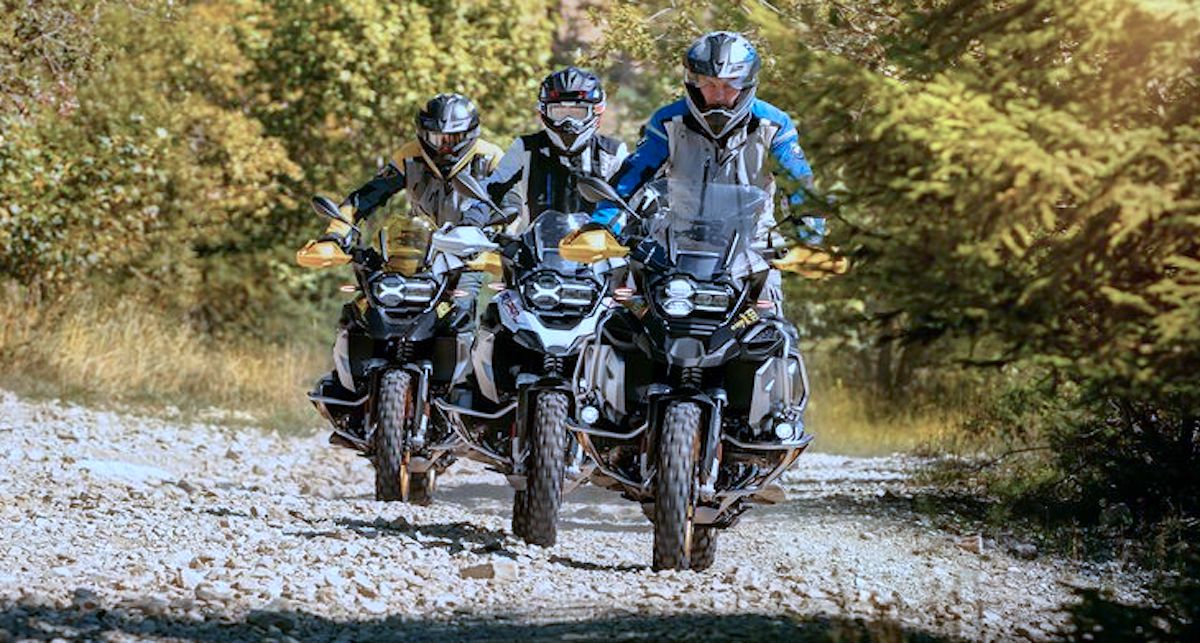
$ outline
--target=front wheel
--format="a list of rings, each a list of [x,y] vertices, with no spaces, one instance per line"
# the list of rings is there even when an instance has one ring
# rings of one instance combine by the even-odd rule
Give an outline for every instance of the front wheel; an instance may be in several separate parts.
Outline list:
[[[657,461],[658,468],[655,491],[653,569],[658,570],[673,569],[688,570],[693,533],[694,496],[696,469],[700,445],[700,408],[694,403],[680,402],[671,405],[666,411],[660,436]]]
[[[692,537],[689,555],[689,569],[696,571],[702,571],[711,567],[715,561],[718,529],[711,527],[695,526],[692,531]]]
[[[375,499],[383,501],[405,501],[424,504],[429,502],[432,489],[432,479],[428,473],[412,474],[408,467],[406,448],[407,432],[412,420],[414,406],[412,379],[410,373],[400,370],[392,370],[382,376],[379,387],[377,420],[373,438],[374,452],[372,460],[375,470]]]
[[[530,450],[527,463],[527,478],[526,490],[515,495],[512,522],[513,532],[528,543],[547,547],[554,546],[557,538],[557,517],[560,506],[566,454],[566,419],[568,400],[564,393],[556,391],[544,391],[537,395],[534,415],[530,433]]]

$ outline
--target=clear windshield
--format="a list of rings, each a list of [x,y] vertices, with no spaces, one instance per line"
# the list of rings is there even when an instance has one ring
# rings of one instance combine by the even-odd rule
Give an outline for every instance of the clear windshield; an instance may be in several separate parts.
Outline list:
[[[578,229],[591,219],[584,213],[565,213],[549,210],[542,213],[537,217],[532,226],[538,261],[544,267],[565,273],[573,274],[581,264],[563,259],[559,255],[558,249],[559,241],[569,233]]]
[[[436,228],[432,221],[423,216],[397,215],[391,217],[385,226],[388,261],[385,270],[389,272],[397,272],[411,277],[422,270],[432,235]]]
[[[679,270],[701,279],[711,279],[714,274],[727,269],[737,255],[748,250],[760,214],[769,201],[768,193],[758,187],[728,184],[706,183],[676,180],[655,182],[651,187],[658,194],[666,197],[661,201],[666,204],[655,226],[658,230],[657,238],[666,243],[672,261]]]

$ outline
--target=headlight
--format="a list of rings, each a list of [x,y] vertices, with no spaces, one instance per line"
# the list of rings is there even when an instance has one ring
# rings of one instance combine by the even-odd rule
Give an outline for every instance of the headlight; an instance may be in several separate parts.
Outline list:
[[[729,309],[734,293],[730,287],[718,284],[708,283],[697,284],[686,278],[676,278],[669,281],[663,288],[661,292],[660,304],[665,314],[674,317],[683,317],[695,311],[709,313],[724,313]]]
[[[395,307],[410,304],[426,304],[431,301],[436,292],[436,284],[432,281],[420,279],[405,279],[402,275],[392,274],[380,276],[372,285],[372,294],[377,302],[384,307]]]
[[[697,310],[704,312],[723,313],[727,311],[733,298],[733,293],[731,288],[714,284],[704,284],[698,287],[694,301]]]
[[[693,304],[687,299],[670,299],[663,303],[664,312],[673,317],[681,317],[690,314],[695,308]]]
[[[663,289],[663,298],[661,305],[666,314],[673,317],[681,317],[690,314],[696,308],[693,300],[696,290],[694,285],[690,280],[678,278],[669,281]]]
[[[561,307],[590,307],[594,301],[597,288],[594,284],[582,281],[565,279],[555,273],[546,272],[533,277],[526,282],[524,293],[526,300],[534,307],[544,310],[549,310]]]

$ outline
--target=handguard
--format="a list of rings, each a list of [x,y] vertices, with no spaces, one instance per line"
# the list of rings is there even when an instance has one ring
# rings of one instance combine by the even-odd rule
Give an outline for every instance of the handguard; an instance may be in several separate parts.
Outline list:
[[[307,268],[324,268],[343,265],[350,263],[351,258],[336,241],[329,240],[311,240],[301,249],[297,251],[296,258],[298,264]]]
[[[559,254],[564,260],[587,264],[596,263],[605,259],[624,258],[630,251],[605,227],[583,228],[562,238],[559,244]]]
[[[846,274],[850,265],[848,259],[806,246],[794,246],[788,250],[784,256],[770,262],[773,267],[781,271],[795,273],[809,279],[822,279],[834,275]]]
[[[483,272],[498,276],[503,276],[503,269],[499,253],[492,251],[480,253],[477,257],[465,263],[470,271]]]

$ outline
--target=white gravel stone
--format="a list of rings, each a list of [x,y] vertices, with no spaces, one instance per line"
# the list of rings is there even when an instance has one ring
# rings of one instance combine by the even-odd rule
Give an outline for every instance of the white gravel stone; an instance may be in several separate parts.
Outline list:
[[[505,622],[539,622],[646,614],[764,615],[790,618],[887,616],[906,626],[953,638],[1051,640],[1065,619],[1059,608],[1072,599],[1070,586],[1101,584],[1126,603],[1142,600],[1145,578],[1127,570],[1090,567],[1029,548],[999,546],[972,533],[973,543],[893,500],[925,492],[908,479],[920,461],[901,457],[862,459],[806,453],[781,482],[787,501],[747,512],[738,526],[720,534],[717,563],[710,572],[656,573],[649,570],[652,532],[639,507],[614,493],[586,486],[564,498],[558,546],[546,549],[524,545],[509,533],[512,493],[502,477],[463,460],[440,478],[435,504],[425,507],[371,501],[371,467],[358,456],[327,445],[325,433],[291,437],[201,423],[94,410],[54,401],[30,402],[0,389],[0,615],[10,637],[139,640],[159,635],[137,632],[46,633],[13,615],[43,609],[67,609],[75,620],[62,626],[82,628],[87,614],[118,610],[181,629],[172,638],[207,638],[213,630],[188,630],[193,621],[242,623],[250,638],[314,640],[371,639],[346,623],[393,625],[393,618],[477,621],[503,614]],[[74,436],[55,440],[53,452],[45,448],[47,436]],[[600,639],[622,637],[618,628]]]

